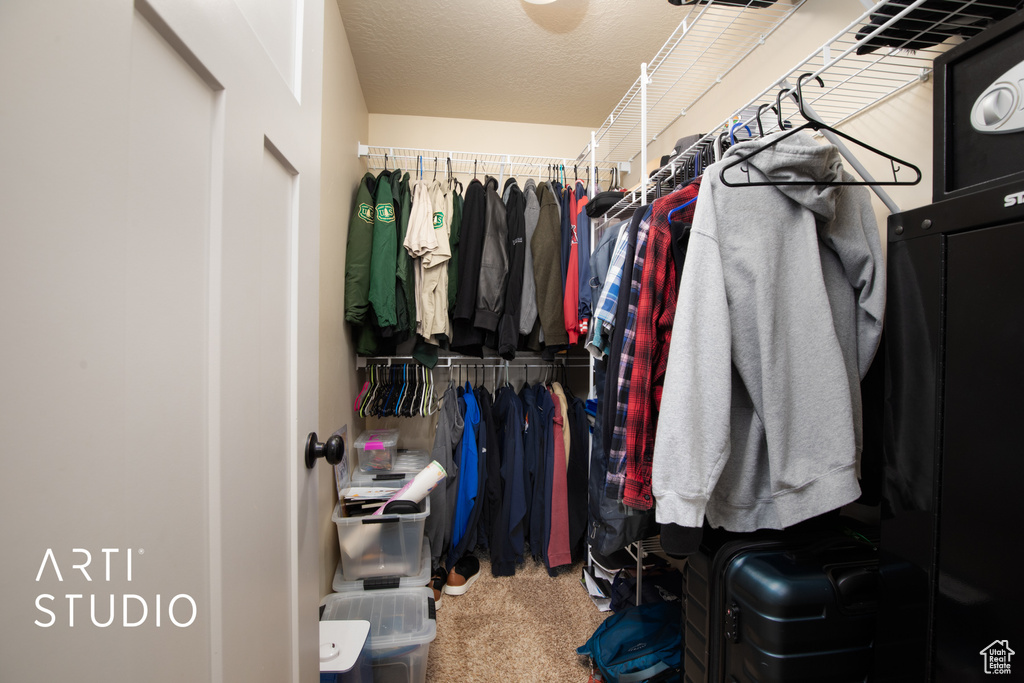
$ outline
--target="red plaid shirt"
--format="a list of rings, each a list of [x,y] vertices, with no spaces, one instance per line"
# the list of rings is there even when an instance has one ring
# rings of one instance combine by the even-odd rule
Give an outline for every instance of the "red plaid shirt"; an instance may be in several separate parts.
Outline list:
[[[647,510],[652,508],[651,476],[654,442],[678,294],[676,271],[672,253],[668,215],[670,211],[697,198],[700,182],[699,178],[687,186],[653,203],[646,258],[636,320],[635,360],[632,369],[627,409],[626,438],[626,479],[623,502],[633,508]],[[673,216],[673,221],[692,222],[696,203],[692,202]]]

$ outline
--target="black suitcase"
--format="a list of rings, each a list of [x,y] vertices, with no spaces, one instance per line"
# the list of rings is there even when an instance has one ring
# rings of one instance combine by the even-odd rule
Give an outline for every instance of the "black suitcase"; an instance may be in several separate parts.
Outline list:
[[[876,537],[860,528],[809,533],[765,532],[754,534],[726,534],[707,531],[700,552],[689,557],[685,575],[687,599],[684,621],[684,682],[689,683],[842,683],[867,681],[870,675],[879,582]]]

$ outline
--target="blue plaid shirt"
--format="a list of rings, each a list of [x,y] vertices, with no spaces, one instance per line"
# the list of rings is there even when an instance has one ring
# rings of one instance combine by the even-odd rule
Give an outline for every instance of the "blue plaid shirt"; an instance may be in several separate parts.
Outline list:
[[[611,332],[614,326],[615,313],[628,243],[628,220],[623,226],[618,237],[609,266],[604,286],[599,296],[594,314],[595,320],[592,330],[592,340],[587,343],[588,350],[598,359],[605,357],[609,350]]]
[[[636,330],[636,319],[650,223],[650,215],[640,223],[638,230],[635,257],[630,287],[628,308],[623,335],[622,351],[618,369],[616,400],[616,412],[606,476],[606,496],[618,500],[623,500],[626,476],[626,425],[631,373],[635,352]]]

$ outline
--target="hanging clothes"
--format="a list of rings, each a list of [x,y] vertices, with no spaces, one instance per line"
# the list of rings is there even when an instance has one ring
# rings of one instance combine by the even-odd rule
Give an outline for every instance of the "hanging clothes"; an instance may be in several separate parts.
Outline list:
[[[563,312],[563,295],[561,269],[561,245],[560,218],[557,200],[550,183],[544,183],[538,189],[538,199],[540,206],[537,225],[531,243],[531,249],[533,260],[538,313],[543,335],[543,343],[548,346],[560,347],[568,344],[568,336],[565,330]]]
[[[549,528],[546,564],[549,572],[556,567],[572,563],[569,542],[568,506],[566,482],[567,456],[566,442],[568,427],[565,418],[567,412],[564,396],[556,382],[550,387],[549,396],[553,406],[552,412],[553,426],[552,433],[553,451],[546,465],[550,478]]]
[[[459,246],[464,200],[457,188],[461,185],[457,181],[449,180],[448,191],[452,196],[452,216],[450,224],[449,239],[451,257],[448,262],[448,305],[449,315],[453,316],[458,287],[458,266]]]
[[[411,202],[412,198],[409,184],[410,178],[409,173],[404,173],[398,187],[397,197],[398,211],[397,218],[398,230],[396,276],[396,306],[399,332],[396,336],[396,342],[400,343],[415,334],[416,320],[415,284],[412,263],[408,253],[404,246],[411,212]]]
[[[456,504],[453,511],[452,538],[448,553],[446,567],[453,568],[455,563],[465,553],[467,545],[467,534],[472,531],[471,522],[479,491],[478,464],[479,466],[478,437],[481,415],[471,386],[467,383],[459,392],[460,404],[464,404],[463,419],[464,426],[458,460],[458,468],[459,474],[457,488]]]
[[[437,337],[449,337],[447,296],[448,288],[447,278],[448,274],[447,262],[451,255],[449,238],[450,218],[450,197],[446,194],[440,181],[432,181],[428,193],[431,210],[430,230],[434,233],[432,242],[436,246],[421,256],[421,267],[420,300],[422,304],[420,335],[432,343],[437,343]]]
[[[645,262],[637,307],[635,350],[627,404],[626,439],[626,463],[623,501],[630,506],[644,511],[653,507],[650,470],[672,328],[677,304],[676,265],[672,250],[672,239],[668,216],[670,212],[678,208],[676,216],[683,221],[692,221],[700,185],[699,179],[653,203]]]
[[[579,251],[577,225],[577,215],[578,192],[571,186],[566,186],[563,195],[562,229],[563,317],[563,323],[570,345],[576,344],[579,338],[578,323],[578,303]]]
[[[681,280],[661,408],[671,419],[659,420],[653,460],[653,486],[658,521],[698,528],[705,521],[732,531],[787,527],[855,500],[860,493],[857,477],[862,444],[860,383],[877,350],[884,309],[885,283],[881,247],[867,189],[827,185],[832,180],[849,180],[834,145],[819,145],[806,133],[798,133],[765,150],[774,136],[738,143],[707,171],[702,185]],[[717,170],[734,156],[762,150],[745,162],[754,181],[778,176],[809,181],[806,186],[762,186],[731,190],[721,184]]]
[[[459,401],[456,387],[452,383],[444,393],[441,399],[431,458],[442,466],[447,474],[443,483],[436,486],[430,494],[430,502],[431,514],[426,518],[425,531],[430,544],[432,569],[438,569],[451,546],[452,536],[452,516],[458,488],[459,469],[454,456],[457,448],[461,443],[464,426],[463,416],[459,409]]]
[[[508,275],[502,316],[498,326],[498,352],[503,358],[514,359],[519,345],[520,325],[520,311],[525,274],[526,243],[525,234],[525,198],[515,179],[511,177],[506,183],[504,194],[502,198],[506,208]]]
[[[496,392],[493,406],[497,436],[497,444],[500,456],[500,477],[502,484],[500,512],[495,519],[490,535],[491,569],[494,576],[514,576],[516,564],[523,561],[524,545],[524,525],[527,511],[524,472],[523,426],[524,422],[522,405],[511,386],[503,386]]]
[[[585,339],[589,331],[589,325],[592,315],[590,258],[591,252],[591,228],[590,219],[586,212],[586,208],[589,202],[586,186],[581,182],[577,182],[577,207],[576,230],[578,246],[578,263],[577,296],[578,305],[577,316],[577,330],[579,337]]]
[[[482,254],[484,242],[486,214],[486,194],[483,184],[475,179],[467,186],[460,230],[458,288],[453,316],[453,332],[451,350],[467,355],[483,357],[483,335],[474,325]]]
[[[606,491],[608,496],[618,500],[623,500],[625,485],[626,455],[626,428],[629,397],[635,349],[637,309],[644,270],[651,213],[649,208],[640,224],[637,234],[636,251],[625,318],[621,324],[623,332],[617,379],[614,424],[609,452],[606,481]],[[620,295],[620,302],[625,298]]]
[[[369,310],[370,264],[372,251],[375,204],[374,195],[376,187],[376,178],[372,173],[366,173],[360,181],[352,214],[349,223],[345,267],[345,318],[347,322],[361,326],[366,323],[366,315]]]
[[[433,228],[433,211],[426,183],[420,180],[414,185],[411,216],[404,245],[412,259],[416,305],[416,331],[422,336],[425,307],[423,279],[423,257],[438,249],[437,237]]]
[[[528,337],[533,330],[537,319],[537,298],[533,256],[531,247],[534,234],[539,220],[540,206],[537,196],[537,184],[532,178],[525,182],[523,192],[525,205],[524,210],[524,267],[520,309],[519,332],[522,337]]]
[[[526,507],[526,518],[525,539],[535,560],[541,558],[544,524],[543,520],[544,478],[544,434],[541,411],[537,401],[537,389],[525,383],[518,394],[523,410],[523,439],[524,457],[523,461]]]
[[[370,282],[368,298],[375,314],[377,323],[385,336],[391,336],[397,323],[395,288],[397,261],[397,232],[395,226],[395,216],[389,171],[383,171],[378,177],[376,190],[372,249],[370,263]]]
[[[508,236],[505,207],[497,191],[498,185],[497,180],[488,176],[485,183],[486,207],[484,242],[481,257],[474,326],[488,333],[496,333],[503,309],[509,269],[507,248]],[[497,344],[488,344],[493,347]]]
[[[571,395],[568,413],[571,436],[571,447],[566,476],[570,553],[574,562],[583,556],[585,547],[584,541],[588,517],[588,464],[590,457],[589,423],[586,412],[584,401],[577,397]]]
[[[610,344],[615,312],[626,249],[628,222],[621,222],[606,229],[590,257],[591,280],[590,285],[594,308],[591,325],[588,330],[585,347],[596,359],[603,359],[607,354]]]

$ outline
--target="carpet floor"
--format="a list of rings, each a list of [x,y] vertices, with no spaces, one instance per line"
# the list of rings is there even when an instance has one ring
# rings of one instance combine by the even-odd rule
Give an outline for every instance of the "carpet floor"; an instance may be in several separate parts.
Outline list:
[[[580,582],[581,564],[561,569],[557,577],[549,577],[543,565],[530,559],[511,577],[492,577],[488,560],[481,559],[481,576],[462,596],[444,595],[437,613],[437,635],[429,650],[426,680],[430,683],[467,682],[532,682],[587,683],[590,674],[589,661],[575,653],[575,649],[584,643],[609,613],[599,613]]]

